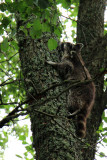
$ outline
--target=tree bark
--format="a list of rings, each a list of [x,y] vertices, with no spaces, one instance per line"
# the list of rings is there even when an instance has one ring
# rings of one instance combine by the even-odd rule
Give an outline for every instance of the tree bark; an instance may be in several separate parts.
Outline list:
[[[53,36],[49,34],[48,33],[43,35],[40,39],[34,40],[30,37],[26,37],[24,33],[20,31],[19,27],[23,24],[22,20],[21,22],[18,15],[17,20],[17,34],[19,45],[19,49],[21,64],[22,71],[24,76],[25,86],[26,91],[28,100],[29,100],[29,112],[31,120],[31,128],[33,136],[33,147],[35,148],[36,154],[36,159],[41,160],[47,159],[51,160],[56,159],[72,159],[73,156],[76,152],[75,148],[73,149],[69,148],[71,147],[70,140],[71,142],[72,135],[70,136],[71,132],[66,132],[71,129],[72,133],[74,129],[75,128],[71,128],[67,118],[66,119],[67,114],[66,101],[66,93],[65,93],[59,97],[58,95],[63,91],[64,87],[59,87],[53,88],[46,93],[42,91],[44,91],[47,88],[53,84],[60,82],[58,76],[54,70],[50,67],[45,64],[46,59],[51,59],[54,61],[58,60],[59,62],[61,56],[57,51],[49,52],[47,45],[48,39]],[[44,93],[42,95],[41,92],[43,92]]]
[[[80,42],[84,44],[83,52],[83,58],[86,64],[86,66],[89,70],[93,78],[98,75],[100,74],[100,69],[102,68],[106,68],[106,57],[107,55],[106,48],[107,34],[105,37],[104,34],[104,17],[105,1],[99,0],[85,0],[87,1],[80,0],[78,16],[77,31],[77,42]],[[103,92],[104,84],[104,74],[100,75],[95,81],[96,87],[96,99],[95,104],[90,117],[88,120],[87,129],[87,135],[85,141],[89,143],[92,147],[91,148],[89,147],[83,148],[83,152],[82,152],[84,160],[89,160],[94,159],[95,155],[95,151],[97,143],[98,138],[99,136],[96,131],[97,131],[100,125],[102,119],[101,118],[103,112],[106,107],[103,103],[103,98],[104,90]]]
[[[104,76],[101,76],[96,82],[97,89],[96,94],[96,102],[91,116],[88,120],[87,134],[86,139],[82,140],[75,136],[75,120],[69,120],[65,117],[69,114],[68,113],[66,105],[67,98],[66,93],[60,95],[66,87],[66,85],[54,87],[46,92],[43,92],[50,86],[57,83],[61,83],[60,79],[56,73],[51,67],[46,65],[45,62],[46,60],[59,61],[61,56],[57,50],[51,52],[48,50],[47,43],[49,38],[56,37],[52,34],[46,33],[41,38],[37,39],[33,39],[29,36],[25,36],[25,34],[19,29],[21,25],[26,23],[19,19],[20,15],[17,15],[17,37],[19,45],[19,51],[22,71],[23,73],[27,97],[29,101],[28,104],[28,111],[30,115],[31,123],[31,128],[33,136],[33,146],[36,152],[35,156],[37,160],[90,160],[94,160],[96,144],[98,139],[98,134],[95,132],[97,131],[101,121],[101,116],[103,111],[105,107],[102,103],[102,98],[104,82]],[[78,14],[77,37],[77,42],[82,43],[85,45],[83,52],[83,57],[87,64],[89,63],[88,67],[93,77],[98,73],[100,68],[105,64],[101,61],[96,60],[97,56],[99,57],[101,54],[105,55],[105,50],[100,43],[99,48],[96,44],[97,40],[101,38],[98,37],[103,37],[104,23],[104,1],[98,0],[85,0],[87,1],[80,0],[79,12]]]

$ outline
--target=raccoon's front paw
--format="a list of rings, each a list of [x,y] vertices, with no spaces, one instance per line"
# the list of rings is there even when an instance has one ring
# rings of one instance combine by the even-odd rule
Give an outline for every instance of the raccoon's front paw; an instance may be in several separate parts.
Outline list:
[[[50,61],[45,61],[46,64],[55,65],[57,63]]]

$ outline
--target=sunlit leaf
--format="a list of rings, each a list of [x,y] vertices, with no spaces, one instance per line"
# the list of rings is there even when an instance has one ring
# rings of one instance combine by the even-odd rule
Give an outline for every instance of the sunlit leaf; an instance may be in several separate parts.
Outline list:
[[[17,154],[16,153],[16,157],[20,158],[21,160],[23,157]]]
[[[5,38],[3,42],[1,44],[1,50],[3,51],[7,51],[9,46],[8,42],[8,38]]]
[[[105,157],[105,154],[102,152],[101,151],[99,156],[101,157]]]
[[[57,41],[54,39],[49,39],[48,42],[48,46],[49,50],[53,50],[56,49],[57,45]]]

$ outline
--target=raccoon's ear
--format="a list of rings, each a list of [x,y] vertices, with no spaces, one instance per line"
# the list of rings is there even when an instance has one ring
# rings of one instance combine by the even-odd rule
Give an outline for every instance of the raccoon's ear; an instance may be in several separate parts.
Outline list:
[[[81,51],[81,49],[85,46],[81,43],[77,43],[75,46],[75,48],[77,51]]]
[[[65,52],[64,51],[64,43],[62,42],[61,41],[60,46],[61,51]]]
[[[72,43],[68,42],[61,42],[60,45],[60,50],[64,52],[66,49],[66,51],[70,51],[73,50],[74,45]]]
[[[64,43],[63,42],[59,42],[57,49],[60,51],[63,51],[64,53]]]

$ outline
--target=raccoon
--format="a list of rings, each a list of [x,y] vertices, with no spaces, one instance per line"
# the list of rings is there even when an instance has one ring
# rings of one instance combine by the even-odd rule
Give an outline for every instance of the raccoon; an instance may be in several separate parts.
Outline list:
[[[80,80],[78,81],[90,80],[91,78],[90,74],[88,70],[85,66],[84,62],[81,55],[81,50],[83,46],[84,45],[80,43],[74,44],[67,42],[62,42],[59,47],[59,51],[61,51],[65,54],[62,57],[61,62],[55,63],[57,62],[47,61],[47,64],[51,65],[58,73],[61,79],[64,80]],[[68,100],[67,104],[68,110],[71,114],[71,116],[74,115],[76,115],[77,119],[77,127],[76,132],[78,137],[83,138],[85,137],[86,133],[86,127],[87,119],[89,116],[94,103],[95,97],[95,87],[94,82],[91,82],[89,83],[75,87],[74,89],[70,89],[68,95]]]

